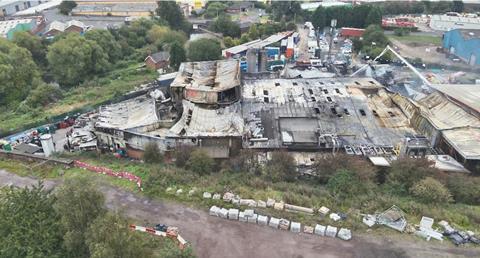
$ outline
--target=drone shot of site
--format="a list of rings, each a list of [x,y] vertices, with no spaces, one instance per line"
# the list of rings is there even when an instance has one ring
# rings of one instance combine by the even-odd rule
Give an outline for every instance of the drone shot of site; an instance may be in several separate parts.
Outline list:
[[[271,0],[235,1],[192,0],[0,0],[0,258],[195,258],[321,258],[480,257],[480,0],[315,0],[293,1]]]

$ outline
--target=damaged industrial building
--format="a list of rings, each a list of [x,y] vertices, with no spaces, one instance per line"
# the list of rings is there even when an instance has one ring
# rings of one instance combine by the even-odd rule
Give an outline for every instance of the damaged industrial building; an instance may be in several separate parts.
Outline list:
[[[436,87],[434,92],[418,100],[414,100],[391,91],[371,77],[303,77],[288,78],[279,72],[261,73],[242,73],[238,60],[225,60],[182,63],[175,78],[169,87],[153,88],[146,94],[123,102],[101,107],[97,114],[93,115],[94,131],[98,138],[98,147],[110,151],[123,149],[129,157],[141,158],[146,143],[155,142],[160,150],[167,153],[181,146],[190,146],[200,148],[214,158],[230,158],[243,148],[266,152],[281,149],[298,152],[324,152],[333,153],[342,152],[352,155],[382,158],[370,160],[388,164],[394,155],[422,156],[447,154],[441,157],[453,157],[451,164],[460,164],[471,169],[478,166],[480,158],[480,106],[480,97],[474,88],[443,85]]]

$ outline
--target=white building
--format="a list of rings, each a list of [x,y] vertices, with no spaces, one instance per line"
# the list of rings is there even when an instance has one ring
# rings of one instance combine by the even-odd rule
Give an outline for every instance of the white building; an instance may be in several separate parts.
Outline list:
[[[39,1],[34,1],[14,0],[0,0],[0,17],[3,17],[12,15],[18,12],[32,7],[48,1],[48,0]]]
[[[456,29],[480,29],[480,18],[473,18],[458,16],[437,15],[433,15],[430,20],[429,27],[435,30],[446,31]]]

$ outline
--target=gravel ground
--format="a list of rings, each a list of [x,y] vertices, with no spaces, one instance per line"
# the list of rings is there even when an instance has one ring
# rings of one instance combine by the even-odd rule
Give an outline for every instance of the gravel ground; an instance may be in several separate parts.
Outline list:
[[[198,257],[224,258],[229,257],[327,257],[340,257],[344,258],[353,257],[480,257],[480,248],[459,248],[433,241],[427,242],[414,237],[396,234],[380,236],[376,235],[354,235],[352,240],[347,242],[342,240],[303,234],[295,234],[262,226],[242,223],[237,221],[230,221],[209,216],[207,212],[171,202],[152,200],[102,183],[100,189],[106,196],[106,205],[109,209],[119,211],[143,225],[153,225],[157,223],[161,223],[178,227],[183,237],[192,244],[194,250]],[[0,169],[0,186],[13,185],[22,187],[37,183],[37,179],[26,177],[22,177]],[[61,184],[61,180],[49,180],[44,183],[49,188],[54,187]]]

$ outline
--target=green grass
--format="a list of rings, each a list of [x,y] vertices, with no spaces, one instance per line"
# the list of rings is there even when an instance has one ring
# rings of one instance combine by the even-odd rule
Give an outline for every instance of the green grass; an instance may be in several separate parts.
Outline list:
[[[439,36],[416,35],[397,36],[393,35],[389,35],[388,37],[402,42],[405,43],[415,43],[434,44],[440,46],[442,43],[442,38]]]
[[[120,68],[112,71],[103,77],[89,81],[80,86],[67,91],[62,99],[45,107],[38,108],[27,112],[18,110],[2,110],[0,113],[0,133],[11,132],[31,124],[44,122],[50,118],[72,111],[82,109],[92,108],[103,102],[119,97],[135,88],[143,83],[149,82],[155,79],[158,75],[155,71],[143,70],[138,70],[139,64],[136,63],[124,68]]]
[[[358,232],[367,232],[368,228],[361,222],[361,214],[381,212],[393,205],[399,206],[406,214],[407,221],[411,224],[418,224],[422,216],[428,216],[434,218],[436,222],[447,220],[456,227],[480,233],[480,206],[461,204],[435,204],[429,205],[421,203],[412,198],[386,194],[377,189],[359,196],[344,200],[337,200],[331,197],[328,192],[323,186],[309,180],[300,180],[290,183],[285,182],[273,183],[252,175],[240,173],[226,172],[220,172],[204,176],[198,176],[189,171],[166,164],[152,165],[126,159],[118,159],[110,155],[99,155],[95,153],[61,155],[67,158],[78,159],[89,163],[108,167],[116,171],[128,171],[142,178],[144,191],[140,192],[134,182],[98,174],[74,167],[65,171],[63,167],[47,166],[35,172],[34,176],[41,178],[70,177],[78,175],[91,177],[96,181],[107,183],[136,193],[154,198],[179,202],[189,206],[206,210],[213,205],[229,208],[234,206],[221,200],[203,199],[202,195],[204,191],[223,194],[227,190],[246,198],[265,201],[269,198],[288,203],[317,209],[323,206],[331,208],[332,212],[342,212],[348,215],[347,221],[334,222],[327,218],[322,218],[318,215],[309,215],[279,211],[269,208],[256,208],[257,212],[266,215],[278,217],[300,222],[305,225],[330,224],[339,227],[346,227]],[[0,159],[0,168],[24,176],[31,175],[31,171],[27,169],[19,162],[13,162]],[[157,179],[154,184],[149,184],[147,179],[149,174],[157,175]],[[378,226],[373,230],[380,234],[385,231],[384,227]],[[183,194],[175,195],[176,189],[183,189]],[[195,193],[191,196],[186,195],[191,189],[195,189]],[[170,187],[174,190],[169,192],[165,190]],[[54,172],[47,173],[49,169]],[[396,231],[390,230],[392,234]]]

